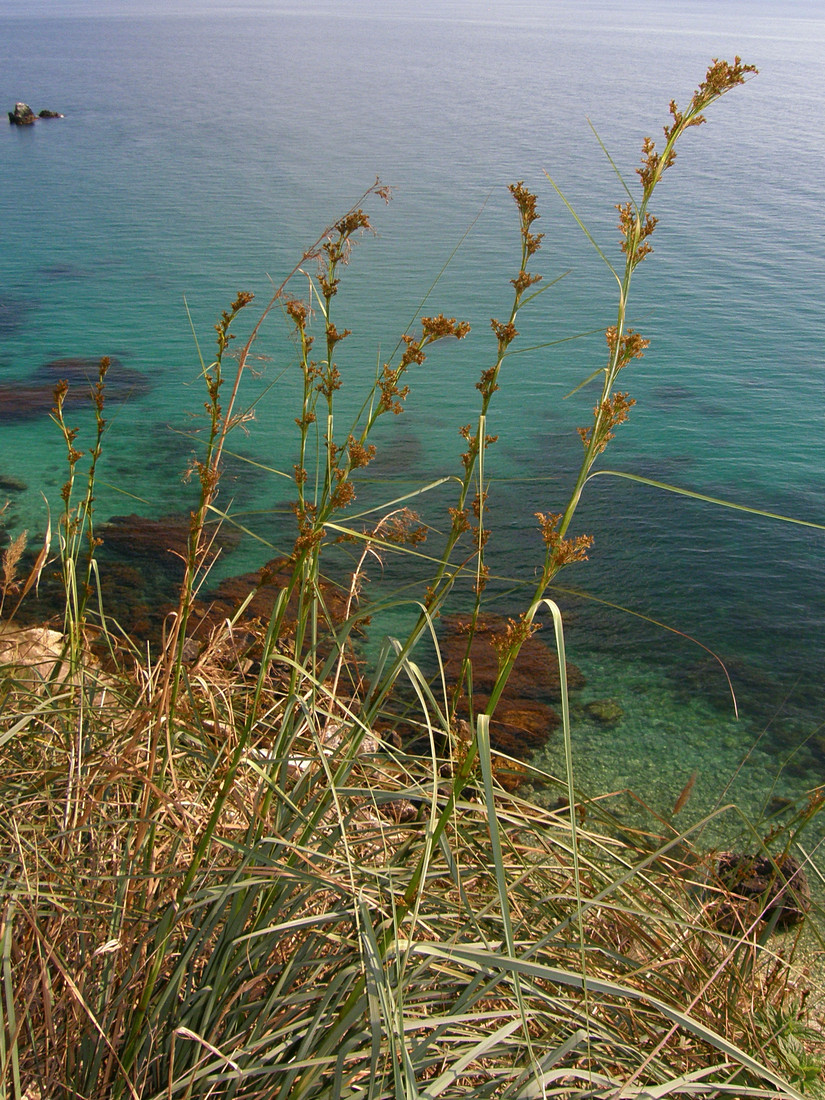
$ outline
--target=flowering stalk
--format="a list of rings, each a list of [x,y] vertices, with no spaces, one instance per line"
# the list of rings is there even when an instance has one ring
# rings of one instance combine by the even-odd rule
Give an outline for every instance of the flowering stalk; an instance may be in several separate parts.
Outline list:
[[[634,269],[653,251],[649,240],[658,221],[647,209],[655,189],[676,158],[675,145],[687,129],[705,123],[704,110],[731,89],[744,83],[747,75],[757,71],[753,65],[743,65],[738,55],[732,64],[715,58],[685,111],[681,111],[673,100],[669,106],[672,122],[664,127],[665,144],[660,153],[651,138],[645,138],[642,147],[642,166],[636,170],[642,184],[642,196],[638,204],[630,195],[627,202],[618,206],[622,253],[626,259],[621,277],[610,267],[620,287],[616,323],[605,330],[608,353],[600,397],[593,410],[593,419],[589,427],[577,429],[585,451],[576,480],[564,511],[557,514],[536,513],[545,547],[545,558],[531,603],[501,650],[499,674],[486,711],[490,715],[501,695],[522,644],[533,631],[532,622],[548,587],[561,569],[568,565],[585,559],[593,540],[591,536],[567,537],[584,487],[599,456],[613,437],[616,427],[625,422],[635,401],[628,393],[614,388],[619,374],[633,359],[642,357],[650,342],[626,325],[627,306]]]
[[[484,516],[488,492],[485,486],[484,460],[487,449],[497,441],[497,436],[486,433],[488,413],[493,395],[499,388],[498,379],[509,347],[518,334],[515,324],[520,308],[542,291],[524,295],[541,280],[543,276],[527,271],[527,264],[540,248],[544,235],[532,232],[534,223],[539,219],[536,197],[520,181],[508,187],[519,211],[521,253],[519,273],[510,281],[515,291],[507,322],[491,319],[491,327],[497,339],[497,356],[492,366],[484,370],[476,387],[481,394],[482,402],[475,433],[469,424],[459,430],[468,447],[461,457],[464,470],[457,505],[450,509],[451,527],[446,548],[436,580],[427,593],[428,607],[432,609],[442,604],[455,578],[455,572],[448,572],[446,567],[462,534],[467,530],[473,533],[476,577],[475,597],[461,669],[453,690],[448,721],[448,732],[452,731],[456,712],[470,666],[470,651],[480,612],[482,595],[489,577],[489,570],[484,560],[489,531],[484,525]],[[467,502],[474,483],[476,488],[468,509]]]
[[[105,378],[110,365],[110,357],[103,357],[98,364],[98,379],[91,391],[96,427],[94,444],[90,450],[85,493],[76,505],[72,504],[78,463],[84,454],[75,447],[78,430],[69,427],[65,419],[65,401],[69,388],[68,381],[58,381],[54,393],[55,402],[51,415],[63,435],[66,448],[69,477],[60,491],[64,507],[60,523],[59,538],[64,591],[66,595],[64,625],[70,644],[70,652],[73,665],[79,660],[81,636],[86,620],[86,607],[90,593],[95,551],[100,542],[94,531],[94,495],[97,466],[102,450],[102,441],[106,424],[103,414],[105,398]],[[87,544],[85,567],[82,578],[78,578],[78,565],[84,536]]]
[[[647,209],[655,189],[676,158],[675,145],[688,128],[705,124],[704,110],[731,89],[744,83],[746,75],[758,72],[753,65],[744,65],[737,55],[733,64],[714,59],[685,112],[680,111],[673,100],[669,106],[672,122],[664,127],[665,145],[661,152],[657,151],[653,139],[645,137],[642,148],[642,167],[636,169],[642,184],[642,198],[638,203],[632,198],[618,207],[622,251],[626,259],[622,277],[613,271],[620,286],[616,324],[607,329],[608,361],[605,369],[601,396],[594,410],[594,422],[586,429],[579,429],[585,453],[570,499],[561,517],[558,528],[559,534],[563,539],[571,523],[585,483],[596,460],[612,437],[615,427],[625,421],[629,410],[635,402],[626,392],[614,392],[617,375],[632,359],[641,357],[650,343],[632,330],[626,330],[626,312],[632,277],[636,267],[653,251],[649,239],[658,221]]]

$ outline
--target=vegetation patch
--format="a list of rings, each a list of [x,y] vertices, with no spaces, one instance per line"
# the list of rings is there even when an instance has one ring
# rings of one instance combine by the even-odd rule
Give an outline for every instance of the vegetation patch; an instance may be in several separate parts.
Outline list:
[[[89,449],[67,419],[69,382],[55,385],[53,418],[65,441],[68,472],[54,533],[27,559],[24,533],[9,542],[2,561],[0,776],[5,813],[0,824],[0,1096],[127,1100],[188,1098],[613,1097],[823,1095],[822,1005],[810,971],[821,945],[818,894],[823,878],[806,839],[824,797],[818,789],[765,825],[747,822],[732,805],[718,809],[747,840],[739,856],[708,850],[702,839],[708,818],[681,830],[661,818],[658,832],[626,825],[611,794],[576,790],[569,696],[584,680],[565,655],[563,621],[553,588],[561,571],[585,561],[593,539],[575,523],[579,501],[605,450],[634,407],[624,380],[648,343],[627,321],[633,272],[649,256],[656,220],[648,207],[684,131],[704,121],[703,111],[755,70],[715,60],[684,112],[672,102],[662,148],[644,141],[640,196],[628,186],[619,210],[620,256],[616,315],[605,329],[605,365],[581,383],[597,387],[591,420],[579,431],[580,467],[560,510],[535,515],[541,548],[528,601],[514,617],[494,617],[487,605],[489,516],[485,458],[496,442],[487,421],[518,339],[518,314],[541,294],[537,198],[520,182],[511,186],[519,230],[509,313],[491,321],[490,358],[478,377],[478,409],[458,430],[465,446],[440,525],[412,510],[430,485],[360,512],[359,479],[376,457],[375,425],[400,416],[419,367],[441,345],[468,338],[468,324],[434,312],[401,333],[397,353],[380,365],[352,421],[338,422],[336,347],[351,334],[335,311],[338,288],[357,244],[371,226],[367,200],[390,197],[380,182],[311,246],[259,314],[236,354],[232,332],[253,299],[241,292],[218,321],[216,358],[202,364],[206,414],[189,474],[199,493],[191,516],[98,524],[94,508],[97,467],[105,438],[109,360],[85,383],[95,420]],[[292,550],[257,573],[211,585],[214,556],[237,532],[218,496],[231,434],[253,418],[241,395],[264,320],[279,312],[292,333],[303,390],[296,410]],[[174,599],[152,623],[152,644],[122,626],[107,599],[101,538],[174,563]],[[55,630],[17,627],[16,618],[56,561],[63,615]],[[428,567],[422,590],[367,599],[366,581],[388,557]],[[362,645],[373,614],[390,603],[407,607],[407,634]],[[566,775],[550,777],[530,765],[530,748],[551,734],[564,740]],[[620,718],[611,699],[587,704],[606,729]],[[674,819],[690,797],[691,780],[673,807]]]

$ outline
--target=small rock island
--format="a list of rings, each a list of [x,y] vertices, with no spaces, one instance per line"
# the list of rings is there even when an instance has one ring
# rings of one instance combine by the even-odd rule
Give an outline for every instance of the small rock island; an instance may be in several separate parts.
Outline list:
[[[13,111],[8,112],[9,122],[14,125],[21,126],[33,125],[39,119],[45,119],[62,118],[65,116],[60,113],[48,110],[41,110],[37,116],[30,106],[22,102],[17,102]]]

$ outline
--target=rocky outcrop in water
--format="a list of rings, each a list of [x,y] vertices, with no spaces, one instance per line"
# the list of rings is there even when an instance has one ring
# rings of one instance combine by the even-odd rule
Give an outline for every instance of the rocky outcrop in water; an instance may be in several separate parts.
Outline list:
[[[9,120],[11,124],[19,126],[27,126],[32,125],[39,119],[57,119],[65,117],[61,114],[50,110],[42,110],[36,115],[30,106],[22,102],[17,102],[13,111],[8,112]]]
[[[14,110],[8,113],[10,123],[19,126],[33,125],[36,120],[36,116],[31,107],[24,103],[20,102],[15,104]]]

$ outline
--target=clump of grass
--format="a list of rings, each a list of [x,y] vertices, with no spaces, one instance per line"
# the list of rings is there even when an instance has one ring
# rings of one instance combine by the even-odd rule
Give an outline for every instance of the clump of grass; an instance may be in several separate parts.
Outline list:
[[[607,792],[585,804],[574,785],[561,615],[548,594],[558,572],[588,555],[588,533],[571,534],[580,493],[633,402],[616,381],[647,344],[626,321],[632,273],[650,252],[650,201],[682,133],[753,69],[715,61],[684,113],[672,104],[663,151],[645,141],[641,196],[620,206],[622,255],[617,316],[606,332],[607,359],[591,421],[582,431],[580,472],[561,511],[536,516],[545,551],[529,603],[497,636],[498,676],[482,708],[473,702],[471,642],[485,603],[488,418],[517,329],[518,314],[539,295],[537,200],[521,183],[513,185],[520,245],[509,315],[492,323],[494,354],[478,378],[479,411],[460,432],[466,443],[446,529],[406,637],[387,640],[372,668],[365,669],[353,641],[370,613],[362,582],[371,559],[390,552],[420,555],[427,529],[402,498],[367,520],[354,507],[358,476],[375,458],[374,428],[381,418],[401,413],[417,368],[440,342],[467,338],[467,324],[437,313],[401,334],[398,356],[381,365],[355,419],[338,432],[336,347],[350,334],[335,312],[344,265],[371,221],[363,205],[388,193],[378,183],[318,240],[265,306],[238,355],[228,400],[223,395],[231,326],[251,299],[241,293],[217,324],[217,357],[203,368],[208,422],[182,588],[161,655],[153,662],[111,637],[106,667],[87,656],[95,541],[91,506],[103,428],[103,368],[96,393],[97,433],[83,502],[72,505],[78,453],[58,397],[55,416],[67,442],[70,472],[60,536],[72,677],[5,678],[0,779],[7,812],[0,826],[2,861],[0,1092],[11,1097],[160,1098],[485,1097],[727,1095],[773,1097],[816,1093],[824,1045],[810,1005],[812,983],[796,953],[797,932],[769,941],[773,895],[749,900],[746,920],[721,922],[719,912],[737,912],[736,896],[698,840],[705,822],[654,839],[619,823]],[[244,621],[244,652],[233,641],[243,614],[215,626],[193,662],[186,654],[193,607],[210,562],[209,519],[222,516],[216,502],[227,438],[244,419],[240,389],[265,317],[280,308],[293,333],[303,385],[296,418],[295,537],[283,584],[266,621]],[[546,608],[556,631],[568,767],[561,781],[522,764],[522,774],[565,792],[568,806],[557,812],[499,784],[488,726],[522,647]],[[463,576],[472,578],[467,653],[456,683],[426,677],[420,656]],[[768,836],[753,831],[750,842],[779,866],[790,849],[813,875],[801,833],[820,809],[817,795]],[[412,755],[389,735],[394,694],[403,682],[428,750]],[[325,572],[331,545],[343,539],[356,548],[356,568],[335,586]],[[306,292],[290,290],[300,268]],[[14,581],[11,545],[5,587]]]

